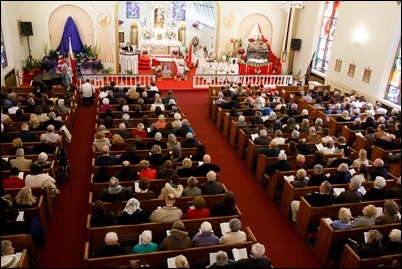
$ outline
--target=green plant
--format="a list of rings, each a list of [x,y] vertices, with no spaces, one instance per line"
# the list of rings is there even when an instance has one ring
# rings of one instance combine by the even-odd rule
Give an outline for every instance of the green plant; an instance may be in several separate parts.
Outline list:
[[[53,59],[57,60],[59,55],[58,56],[58,52],[55,50],[49,50],[48,52],[48,56]]]
[[[112,67],[108,67],[103,69],[103,74],[108,75],[112,74],[110,73],[113,72],[113,68]]]
[[[24,60],[23,65],[24,70],[25,70],[29,71],[37,68],[36,62],[31,58],[26,58],[28,59]]]
[[[93,65],[96,70],[100,70],[104,69],[104,65],[99,61],[100,62],[97,62]]]
[[[81,47],[81,52],[84,54],[84,58],[88,58],[91,57],[95,58],[95,56],[96,56],[94,51],[92,47],[92,45],[88,46],[87,45],[83,45],[82,49]]]
[[[52,68],[51,64],[43,59],[35,59],[37,60],[32,60],[34,61],[36,66],[41,69],[45,71],[49,71],[51,68],[52,70]]]
[[[133,71],[131,70],[126,70],[126,73],[129,75],[133,75]]]

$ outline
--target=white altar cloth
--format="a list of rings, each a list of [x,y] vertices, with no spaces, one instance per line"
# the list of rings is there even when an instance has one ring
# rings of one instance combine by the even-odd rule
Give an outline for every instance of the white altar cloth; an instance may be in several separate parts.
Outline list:
[[[139,47],[156,46],[172,46],[179,47],[183,44],[180,43],[182,42],[177,40],[172,40],[164,39],[166,40],[150,39],[140,39],[139,42]]]

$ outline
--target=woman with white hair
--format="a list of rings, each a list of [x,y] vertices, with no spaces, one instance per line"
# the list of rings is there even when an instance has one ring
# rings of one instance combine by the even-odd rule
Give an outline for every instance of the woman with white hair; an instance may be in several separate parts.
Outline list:
[[[219,243],[219,237],[216,236],[213,231],[211,223],[207,221],[205,221],[201,224],[200,228],[200,232],[195,235],[192,240],[193,247],[194,246],[205,246],[218,245]]]
[[[22,252],[15,253],[14,251],[14,247],[12,246],[12,242],[9,240],[1,240],[1,268],[16,268],[18,267]]]
[[[384,255],[399,254],[400,254],[401,244],[401,230],[399,229],[392,229],[389,234],[389,237],[384,239],[383,241],[384,251]]]
[[[374,181],[374,186],[366,192],[363,196],[362,200],[365,201],[383,200],[385,199],[386,187],[385,189],[386,183],[385,177],[377,176]]]
[[[256,243],[252,245],[250,257],[248,258],[241,259],[237,261],[237,267],[240,268],[271,268],[272,262],[271,258],[268,258],[265,254],[265,246],[260,243]]]
[[[50,167],[51,163],[52,162],[48,161],[48,156],[45,152],[41,152],[38,156],[38,160],[34,163],[39,165],[43,168],[45,168]]]
[[[65,106],[65,100],[63,99],[58,99],[57,101],[57,105],[56,109],[58,110],[55,110],[61,113],[67,113],[69,108]]]
[[[119,238],[116,232],[108,232],[105,236],[105,246],[103,246],[100,250],[98,254],[98,256],[103,257],[122,255],[126,254],[125,250],[120,245],[118,242]]]
[[[147,213],[140,208],[140,201],[134,198],[130,198],[127,202],[125,207],[122,213],[118,216],[116,224],[118,225],[131,224],[138,224],[148,222],[148,217]]]
[[[338,215],[339,219],[338,220],[334,220],[330,225],[334,230],[344,230],[351,229],[351,224],[352,214],[349,208],[341,207],[339,210]]]
[[[156,251],[160,250],[159,249],[157,244],[152,242],[152,231],[148,230],[145,230],[140,234],[139,239],[139,244],[134,245],[130,253],[132,254],[141,253],[148,253]]]

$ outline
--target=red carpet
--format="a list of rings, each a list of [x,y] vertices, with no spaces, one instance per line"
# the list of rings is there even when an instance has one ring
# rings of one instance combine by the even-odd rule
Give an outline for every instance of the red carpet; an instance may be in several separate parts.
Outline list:
[[[73,131],[72,130],[73,139],[68,152],[69,161],[72,168],[69,182],[64,183],[59,186],[61,193],[57,196],[53,217],[46,235],[47,243],[45,250],[41,256],[39,268],[58,268],[62,267],[71,268],[75,268],[84,267],[83,255],[84,251],[84,244],[87,238],[86,227],[87,214],[89,213],[88,206],[88,196],[90,188],[90,183],[92,152],[91,147],[94,137],[94,129],[95,123],[96,107],[87,107],[79,106]]]
[[[237,197],[239,207],[243,215],[243,226],[250,226],[257,239],[266,246],[266,254],[273,259],[273,267],[280,268],[286,267],[297,268],[321,268],[315,256],[261,188],[254,177],[208,117],[208,91],[191,90],[193,91],[173,91],[178,103],[194,129],[200,141],[206,145],[207,151],[212,157],[212,161],[220,165],[222,171],[219,178],[230,190],[234,191]],[[71,181],[61,186],[61,192],[57,199],[54,211],[54,215],[47,233],[47,245],[40,262],[40,268],[60,267],[83,268],[84,243],[87,238],[85,231],[86,217],[88,213],[87,205],[89,189],[89,178],[91,171],[91,161],[92,153],[90,148],[93,140],[95,117],[95,106],[89,108],[79,107],[73,134],[73,143],[70,147],[69,158],[72,168]]]

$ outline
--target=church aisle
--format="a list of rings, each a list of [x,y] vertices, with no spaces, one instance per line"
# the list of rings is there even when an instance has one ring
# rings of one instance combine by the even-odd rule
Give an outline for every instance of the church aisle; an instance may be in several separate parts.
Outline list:
[[[71,167],[71,173],[70,180],[61,184],[59,188],[61,192],[58,196],[53,210],[54,214],[48,230],[46,234],[47,241],[45,250],[42,253],[39,265],[40,268],[80,268],[84,267],[84,244],[87,238],[86,225],[88,210],[88,196],[90,188],[91,162],[93,156],[91,147],[94,137],[94,131],[96,110],[96,106],[86,107],[80,105],[78,108],[74,127],[72,131],[73,138],[72,143],[69,148],[68,157]]]

